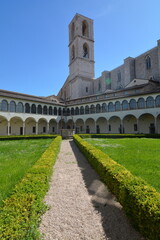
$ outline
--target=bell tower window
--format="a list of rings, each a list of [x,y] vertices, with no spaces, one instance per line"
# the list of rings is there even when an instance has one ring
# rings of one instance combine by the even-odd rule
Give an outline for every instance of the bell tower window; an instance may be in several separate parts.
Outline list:
[[[85,44],[83,46],[83,57],[85,58],[89,58],[89,53],[88,46],[89,45]]]
[[[82,35],[88,37],[88,25],[86,21],[84,20],[82,23]]]

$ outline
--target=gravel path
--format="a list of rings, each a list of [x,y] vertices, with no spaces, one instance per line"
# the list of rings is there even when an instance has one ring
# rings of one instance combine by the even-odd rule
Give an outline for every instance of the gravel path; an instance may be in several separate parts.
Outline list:
[[[98,176],[88,163],[84,156],[80,152],[72,140],[63,140],[58,158],[54,168],[54,173],[50,185],[50,189],[45,199],[46,202],[51,208],[43,215],[40,230],[44,237],[45,240],[116,240],[141,240],[143,239],[130,225],[123,212],[120,204],[116,201],[114,196],[109,192],[104,184],[100,181]]]

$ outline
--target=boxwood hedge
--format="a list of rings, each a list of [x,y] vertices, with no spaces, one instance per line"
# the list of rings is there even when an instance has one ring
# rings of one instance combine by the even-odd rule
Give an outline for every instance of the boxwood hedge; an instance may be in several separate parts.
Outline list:
[[[127,169],[110,158],[109,156],[88,143],[78,135],[74,135],[74,140],[79,148],[85,155],[90,163],[95,169],[100,176],[104,183],[108,186],[112,193],[116,195],[117,199],[121,204],[126,214],[131,220],[136,228],[141,232],[143,236],[150,240],[160,240],[160,194],[154,188],[149,185],[142,179],[132,175]]]
[[[12,194],[9,198],[5,200],[3,205],[0,209],[0,240],[30,240],[39,239],[40,235],[37,229],[40,219],[40,217],[47,207],[43,202],[43,199],[48,189],[49,185],[49,180],[52,173],[53,164],[55,163],[59,149],[61,141],[61,137],[59,136],[52,141],[50,145],[42,155],[38,161],[30,169],[24,177],[16,186]]]

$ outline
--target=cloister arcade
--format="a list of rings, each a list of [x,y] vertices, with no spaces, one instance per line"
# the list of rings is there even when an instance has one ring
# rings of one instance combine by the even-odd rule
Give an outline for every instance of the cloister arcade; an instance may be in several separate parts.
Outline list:
[[[129,97],[125,99],[114,99],[103,102],[102,101],[69,106],[70,105],[53,105],[27,102],[2,99],[0,101],[0,135],[4,135],[47,134],[59,134],[61,129],[75,129],[75,132],[80,133],[160,133],[160,95],[154,94],[150,96]]]

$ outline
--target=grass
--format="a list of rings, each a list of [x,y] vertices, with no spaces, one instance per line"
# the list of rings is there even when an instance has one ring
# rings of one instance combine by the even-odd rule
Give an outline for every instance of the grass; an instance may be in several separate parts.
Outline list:
[[[108,139],[86,138],[85,140],[96,147],[104,152],[109,155],[112,159],[116,161],[120,164],[124,166],[133,174],[144,179],[158,191],[160,192],[160,139],[133,138],[133,139],[129,138],[117,139]]]
[[[2,200],[6,199],[12,192],[12,191],[16,184],[17,184],[27,171],[39,158],[49,145],[53,139],[31,139],[29,140],[20,140],[4,141],[0,141],[0,195],[0,207],[2,204]]]

